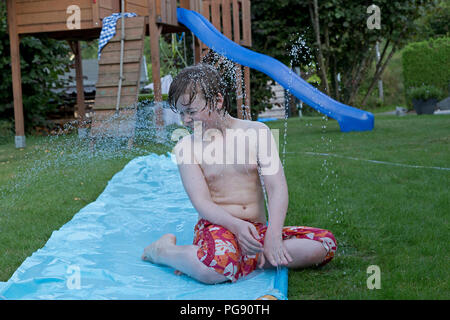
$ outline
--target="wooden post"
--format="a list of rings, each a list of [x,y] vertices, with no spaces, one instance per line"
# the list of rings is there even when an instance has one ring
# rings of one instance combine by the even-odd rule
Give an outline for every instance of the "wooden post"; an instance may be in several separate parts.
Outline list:
[[[233,0],[233,20],[235,32],[234,37],[234,41],[241,45],[251,46],[251,30],[250,1],[246,0],[240,1]],[[246,108],[246,112],[245,117],[247,120],[251,120],[250,91],[250,68],[245,66],[244,67],[244,88],[245,92],[244,97],[244,104]],[[239,14],[240,10],[242,13],[242,29],[243,39],[241,39],[240,30]]]
[[[192,44],[192,48],[194,53],[194,64],[196,64],[200,62],[201,56],[201,47],[199,39],[191,32],[191,34],[193,38]],[[196,4],[197,3],[192,0],[180,0],[180,8],[183,8],[191,10],[199,10]]]
[[[162,97],[160,73],[160,60],[159,43],[159,39],[161,32],[161,28],[156,24],[155,15],[156,10],[155,3],[158,0],[148,0],[149,14],[149,26],[150,44],[152,67],[152,73],[154,88],[154,93],[155,101],[162,102]]]
[[[79,41],[75,41],[73,46],[74,50],[75,58],[76,83],[77,91],[77,118],[79,119],[79,123],[82,124],[85,119],[85,99],[84,95],[83,76],[82,63],[81,46]]]
[[[242,69],[241,65],[236,63],[235,65],[236,75],[236,97],[237,115],[239,119],[244,119],[244,115],[242,105],[243,107],[243,98],[242,77]]]
[[[222,31],[221,22],[221,16],[220,7],[221,3],[218,1],[212,1],[210,2],[211,16],[211,20],[210,20],[213,25],[219,32],[224,32]]]
[[[92,26],[93,28],[97,28],[101,26],[100,25],[99,23],[101,19],[100,20],[99,13],[99,2],[97,1],[93,1],[92,6]]]
[[[183,8],[199,12],[200,14],[201,12],[201,0],[180,0],[180,7]]]
[[[153,82],[155,107],[156,123],[157,128],[161,131],[163,129],[164,123],[162,105],[162,93],[160,71],[160,61],[159,40],[161,32],[161,27],[156,24],[156,1],[160,0],[148,0],[149,20],[150,49],[151,53],[152,69],[152,78]]]
[[[290,110],[290,115],[291,117],[295,117],[298,116],[298,112],[296,102],[296,98],[292,93],[288,93],[290,94],[289,106]]]
[[[251,23],[250,4],[250,0],[243,0],[242,3],[242,19],[243,37],[243,41],[246,46],[251,46]],[[251,91],[250,82],[250,67],[244,67],[244,75],[245,97],[245,104],[247,112],[247,119],[251,121],[251,102],[250,95]]]
[[[247,112],[246,116],[247,116],[246,120],[251,120],[251,107],[250,94],[251,90],[250,85],[250,68],[248,67],[244,67],[244,74],[245,94],[245,104]]]
[[[180,8],[191,9],[190,6],[190,0],[180,0]]]
[[[222,20],[223,28],[222,32],[225,36],[231,40],[232,40],[232,36],[231,17],[231,13],[230,9],[231,5],[231,0],[221,0],[222,8]]]
[[[20,54],[19,44],[20,46],[20,41],[16,25],[16,15],[15,4],[13,0],[7,0],[7,7],[9,31],[10,45],[12,80],[13,89],[14,107],[15,131],[15,148],[25,148],[25,142],[24,119],[23,110],[22,92],[21,81]]]
[[[248,0],[244,0],[240,3],[242,3],[242,31],[243,39],[241,39],[244,45],[251,47],[251,13],[250,11],[251,9],[250,1]]]
[[[242,78],[242,69],[240,65],[236,63],[236,91],[237,115],[239,119],[244,119],[244,114],[242,108],[243,102],[242,95],[243,97]],[[233,41],[240,45],[240,35],[239,12],[239,4],[237,0],[232,1],[233,8],[232,12],[233,20]]]
[[[195,64],[200,63],[201,59],[201,56],[202,46],[199,39],[194,35],[192,33],[193,37],[194,55],[194,62]]]
[[[241,41],[240,32],[240,26],[239,7],[239,3],[237,0],[233,0],[232,2],[233,10],[232,8],[233,14],[232,12],[233,20],[233,29],[234,33],[233,38],[234,42],[235,42],[240,45],[240,39]]]

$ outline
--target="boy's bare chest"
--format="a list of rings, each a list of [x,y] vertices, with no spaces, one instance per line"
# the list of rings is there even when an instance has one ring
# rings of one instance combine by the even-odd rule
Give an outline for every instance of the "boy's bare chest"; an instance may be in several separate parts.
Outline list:
[[[248,139],[248,137],[242,137],[226,138],[220,135],[213,137],[206,141],[206,140],[194,142],[194,155],[197,163],[199,163],[204,171],[212,172],[219,171],[230,173],[236,172],[237,173],[248,173],[248,169],[256,169],[257,161],[257,139]]]
[[[250,182],[254,182],[255,176],[258,176],[256,152],[256,143],[248,140],[239,142],[221,137],[209,141],[203,141],[200,149],[198,144],[195,153],[196,160],[198,161],[208,184],[227,184],[234,185],[241,184],[245,185]]]
[[[205,141],[194,143],[194,153],[197,163],[199,163],[205,175],[218,177],[225,174],[232,175],[246,174],[247,175],[257,169],[257,148],[256,141],[252,141],[235,139],[226,139],[222,137],[216,137],[211,141]]]
[[[257,168],[257,164],[202,164],[201,168],[205,177],[208,182],[228,182],[240,180],[243,181],[253,179],[255,175],[258,175]]]
[[[251,139],[245,139],[241,136],[240,144],[235,138],[235,143],[221,137],[207,141],[203,141],[202,145],[197,145],[194,152],[196,160],[202,171],[206,181],[212,198],[215,203],[222,206],[232,214],[238,217],[264,221],[264,214],[261,214],[261,202],[263,198],[262,194],[261,185],[258,173],[258,167],[256,154],[257,146],[257,142]]]

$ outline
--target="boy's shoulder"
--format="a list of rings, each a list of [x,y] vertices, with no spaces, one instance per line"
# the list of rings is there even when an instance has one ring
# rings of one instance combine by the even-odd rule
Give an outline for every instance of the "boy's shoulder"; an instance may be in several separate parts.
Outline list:
[[[263,122],[251,120],[239,119],[242,130],[243,129],[269,129],[269,127],[265,124]]]

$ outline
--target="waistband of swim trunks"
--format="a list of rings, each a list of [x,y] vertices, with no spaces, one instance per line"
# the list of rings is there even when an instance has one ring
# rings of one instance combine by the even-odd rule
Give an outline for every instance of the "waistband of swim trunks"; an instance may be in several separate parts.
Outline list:
[[[215,225],[214,223],[210,222],[210,221],[203,218],[200,218],[197,223],[196,225],[203,225],[204,227],[207,226],[211,225]],[[264,224],[259,222],[256,222],[244,219],[241,219],[241,220],[252,223],[253,224],[256,226],[264,226]]]

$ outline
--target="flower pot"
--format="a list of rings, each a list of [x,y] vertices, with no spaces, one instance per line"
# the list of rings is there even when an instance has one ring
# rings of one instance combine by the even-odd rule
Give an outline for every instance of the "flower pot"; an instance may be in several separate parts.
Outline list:
[[[433,99],[424,100],[414,99],[412,100],[414,109],[418,115],[423,114],[433,114],[436,109],[436,107],[438,100],[433,98]]]

